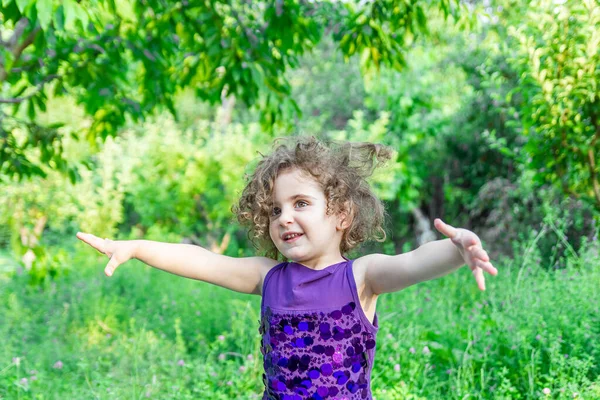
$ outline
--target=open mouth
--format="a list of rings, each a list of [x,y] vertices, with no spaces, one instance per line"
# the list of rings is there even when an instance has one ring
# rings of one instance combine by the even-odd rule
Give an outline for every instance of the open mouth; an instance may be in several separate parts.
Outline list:
[[[295,241],[299,239],[299,238],[303,236],[303,234],[295,233],[294,234],[286,235],[284,236],[284,240],[286,243],[290,243]]]

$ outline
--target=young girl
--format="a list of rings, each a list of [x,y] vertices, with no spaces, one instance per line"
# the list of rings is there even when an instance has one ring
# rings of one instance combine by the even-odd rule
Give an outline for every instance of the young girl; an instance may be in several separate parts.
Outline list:
[[[384,210],[382,204],[373,194],[366,180],[378,163],[389,159],[391,152],[385,147],[367,143],[323,143],[313,138],[299,138],[290,144],[277,146],[271,154],[263,157],[248,182],[234,211],[241,223],[250,225],[251,238],[258,241],[268,257],[235,258],[216,254],[195,245],[162,243],[143,240],[115,241],[80,232],[76,236],[110,258],[104,273],[110,277],[119,265],[134,258],[154,267],[185,277],[212,283],[235,291],[262,296],[260,332],[262,336],[264,399],[329,399],[333,400],[371,399],[370,378],[375,352],[377,325],[376,304],[379,295],[401,290],[413,284],[445,275],[465,264],[470,267],[481,290],[485,290],[483,270],[495,276],[498,272],[492,265],[477,236],[468,230],[453,228],[436,218],[435,227],[450,239],[430,242],[409,253],[396,255],[372,254],[350,260],[343,255],[365,240],[386,238],[383,230]]]

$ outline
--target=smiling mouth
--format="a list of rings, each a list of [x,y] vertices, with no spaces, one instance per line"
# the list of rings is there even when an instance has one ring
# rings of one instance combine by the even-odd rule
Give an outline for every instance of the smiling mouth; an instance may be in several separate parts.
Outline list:
[[[289,243],[293,242],[299,239],[299,238],[303,236],[303,234],[294,234],[289,237],[285,239],[284,238],[284,242]]]

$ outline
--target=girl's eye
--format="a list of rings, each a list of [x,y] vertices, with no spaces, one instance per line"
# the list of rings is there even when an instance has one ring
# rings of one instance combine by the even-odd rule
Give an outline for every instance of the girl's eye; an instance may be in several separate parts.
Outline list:
[[[303,200],[299,201],[295,204],[299,205],[302,204],[305,206],[306,206],[309,204],[305,201],[301,201]]]
[[[279,208],[275,207],[275,209],[274,207],[271,213],[272,216],[274,216],[278,215],[280,211]]]

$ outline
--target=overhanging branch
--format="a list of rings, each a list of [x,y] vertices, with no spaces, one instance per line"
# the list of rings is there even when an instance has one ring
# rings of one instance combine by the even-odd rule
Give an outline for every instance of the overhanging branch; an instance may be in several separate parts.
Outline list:
[[[25,49],[26,48],[33,43],[37,34],[42,29],[39,25],[34,28],[32,32],[27,36],[25,40],[18,44],[19,40],[23,34],[25,29],[29,24],[29,19],[23,18],[17,22],[15,29],[11,38],[6,42],[10,48],[14,60],[12,65],[16,65]],[[2,64],[0,67],[0,83],[7,79],[8,73]]]
[[[0,98],[0,104],[17,104],[27,100],[34,96],[41,91],[44,85],[49,82],[53,80],[62,77],[58,74],[48,75],[44,80],[36,85],[36,91],[26,96],[17,98],[7,99]]]

